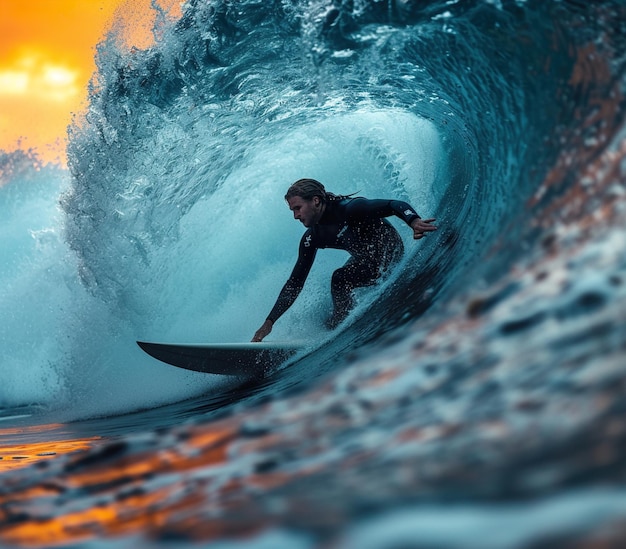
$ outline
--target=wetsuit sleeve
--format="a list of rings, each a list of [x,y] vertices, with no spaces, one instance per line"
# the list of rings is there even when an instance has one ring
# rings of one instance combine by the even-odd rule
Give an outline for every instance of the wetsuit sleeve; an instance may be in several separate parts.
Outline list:
[[[300,243],[298,257],[297,261],[289,278],[279,294],[275,304],[267,318],[274,323],[287,311],[296,300],[302,289],[315,259],[317,249],[313,244],[313,239],[309,230],[303,236]]]
[[[346,206],[346,212],[348,216],[354,219],[362,219],[388,217],[394,215],[401,219],[409,226],[416,219],[420,219],[420,217],[411,205],[403,201],[398,200],[355,198]]]

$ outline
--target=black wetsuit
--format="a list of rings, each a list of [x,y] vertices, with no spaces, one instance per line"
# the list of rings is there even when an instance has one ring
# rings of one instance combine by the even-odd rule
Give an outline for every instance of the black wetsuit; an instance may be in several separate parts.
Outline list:
[[[331,287],[334,309],[329,325],[333,327],[343,320],[353,306],[352,289],[372,285],[383,276],[391,264],[400,259],[403,253],[403,243],[397,231],[385,218],[394,215],[405,221],[408,225],[419,216],[410,205],[405,202],[397,200],[354,198],[342,198],[327,201],[325,211],[317,224],[307,230],[301,239],[297,262],[288,280],[282,289],[275,304],[267,318],[274,323],[294,302],[301,291],[315,259],[317,248],[332,248],[345,250],[352,256],[345,265],[333,273]]]

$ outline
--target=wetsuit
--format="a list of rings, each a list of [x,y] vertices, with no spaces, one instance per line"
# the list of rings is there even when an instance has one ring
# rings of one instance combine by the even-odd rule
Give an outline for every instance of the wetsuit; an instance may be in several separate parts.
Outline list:
[[[334,327],[346,317],[353,305],[352,289],[359,287],[370,286],[383,276],[391,264],[400,259],[403,253],[403,243],[397,231],[385,218],[394,215],[409,224],[419,217],[412,207],[405,202],[397,200],[354,198],[344,198],[337,200],[327,200],[325,210],[318,223],[305,232],[300,242],[298,258],[290,277],[282,289],[275,304],[267,318],[274,323],[294,302],[301,291],[315,259],[318,248],[332,248],[346,250],[351,256],[349,260],[332,274],[331,288],[334,310],[328,326]]]

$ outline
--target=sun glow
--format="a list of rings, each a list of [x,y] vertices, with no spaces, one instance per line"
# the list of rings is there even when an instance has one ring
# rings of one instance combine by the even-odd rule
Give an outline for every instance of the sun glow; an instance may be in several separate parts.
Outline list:
[[[83,112],[86,106],[88,83],[95,70],[95,48],[114,24],[119,24],[124,40],[140,48],[148,47],[151,42],[152,0],[40,0],[35,3],[18,0],[2,0],[0,15],[0,151],[6,151],[34,149],[41,160],[64,165],[67,128],[75,114]],[[180,6],[177,0],[160,0],[160,4],[174,17],[180,15]]]
[[[74,114],[83,107],[88,82],[95,69],[94,58],[95,46],[102,37],[121,0],[95,0],[87,2],[79,0],[41,0],[35,4],[17,0],[3,0],[0,21],[0,150],[34,149],[42,160],[64,164],[66,129]]]
[[[127,46],[146,48],[152,43],[153,1],[157,2],[170,16],[176,18],[181,15],[181,3],[177,0],[42,0],[30,4],[22,0],[2,0],[0,15],[0,151],[35,149],[41,160],[64,165],[67,128],[75,114],[85,111],[88,83],[95,70],[95,56],[96,46],[114,25]]]
[[[30,52],[15,59],[12,65],[0,69],[0,101],[12,98],[25,100],[29,102],[56,103],[71,104],[77,100],[81,92],[81,88],[79,84],[80,70],[72,67],[57,63],[46,57],[44,53]]]

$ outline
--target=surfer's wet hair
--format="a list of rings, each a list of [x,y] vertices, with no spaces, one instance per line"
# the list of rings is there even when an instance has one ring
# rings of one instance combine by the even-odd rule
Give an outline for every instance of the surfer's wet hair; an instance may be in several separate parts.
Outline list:
[[[284,198],[287,200],[296,196],[306,200],[312,200],[315,196],[319,197],[322,202],[340,200],[351,197],[355,193],[348,195],[336,195],[327,191],[322,183],[314,179],[304,178],[296,181],[290,186]]]

